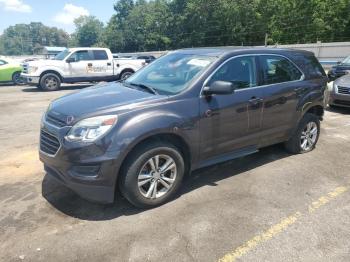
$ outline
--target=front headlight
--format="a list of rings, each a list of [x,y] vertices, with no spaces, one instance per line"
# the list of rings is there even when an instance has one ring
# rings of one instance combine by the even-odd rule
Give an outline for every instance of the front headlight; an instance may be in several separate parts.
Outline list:
[[[107,115],[105,116],[101,116],[84,119],[75,124],[71,129],[66,137],[67,140],[72,141],[81,142],[79,141],[86,142],[92,142],[96,140],[106,134],[117,122],[117,115]]]
[[[30,74],[35,73],[38,69],[38,67],[33,66],[29,66],[28,69],[28,74]]]
[[[334,81],[333,86],[333,90],[336,91],[337,91],[337,87],[338,87],[336,83]]]

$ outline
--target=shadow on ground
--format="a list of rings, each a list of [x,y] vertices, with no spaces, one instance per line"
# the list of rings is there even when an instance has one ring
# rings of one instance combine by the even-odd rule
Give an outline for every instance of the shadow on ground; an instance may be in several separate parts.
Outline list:
[[[61,86],[59,90],[57,90],[57,91],[68,90],[76,90],[81,89],[92,86],[94,84],[78,84],[76,85],[65,85]],[[46,92],[36,87],[30,86],[26,86],[21,90],[24,92]],[[53,92],[57,92],[55,91],[53,91]]]
[[[116,200],[114,204],[106,205],[97,204],[89,202],[81,198],[71,191],[54,180],[50,176],[46,175],[42,184],[42,193],[44,198],[55,208],[69,216],[85,220],[96,221],[113,219],[122,216],[132,215],[144,211],[134,207],[118,193],[116,195]],[[180,198],[180,196],[204,186],[217,186],[217,182],[226,178],[238,175],[247,171],[252,170],[258,167],[290,156],[281,145],[276,145],[263,149],[258,153],[210,167],[195,171],[183,181],[182,188],[176,198]]]

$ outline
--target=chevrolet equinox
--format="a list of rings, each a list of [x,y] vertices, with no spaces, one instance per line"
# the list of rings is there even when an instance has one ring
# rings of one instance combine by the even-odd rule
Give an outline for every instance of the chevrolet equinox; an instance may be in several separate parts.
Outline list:
[[[145,208],[161,205],[175,196],[184,176],[193,170],[257,152],[260,148],[283,142],[290,153],[305,153],[314,149],[320,135],[320,124],[324,111],[324,94],[327,82],[327,76],[314,55],[310,52],[282,49],[258,49],[202,48],[175,51],[160,58],[123,81],[98,85],[60,98],[52,102],[42,118],[40,137],[40,158],[47,173],[83,197],[91,201],[110,203],[114,201],[116,190],[120,190],[123,196],[136,206]]]

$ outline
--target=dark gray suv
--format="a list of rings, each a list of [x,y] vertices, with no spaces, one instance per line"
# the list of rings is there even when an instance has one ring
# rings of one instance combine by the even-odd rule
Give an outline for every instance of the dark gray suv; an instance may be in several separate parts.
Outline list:
[[[184,176],[193,170],[257,152],[259,148],[282,142],[291,153],[305,153],[314,149],[320,133],[320,124],[324,111],[324,93],[327,82],[326,74],[312,53],[304,51],[273,49],[252,49],[204,48],[200,49],[186,49],[172,52],[147,66],[123,82],[99,85],[60,98],[52,102],[42,118],[40,141],[40,159],[44,164],[46,172],[86,199],[106,203],[113,203],[117,189],[133,204],[139,207],[151,207],[159,205],[174,197]]]

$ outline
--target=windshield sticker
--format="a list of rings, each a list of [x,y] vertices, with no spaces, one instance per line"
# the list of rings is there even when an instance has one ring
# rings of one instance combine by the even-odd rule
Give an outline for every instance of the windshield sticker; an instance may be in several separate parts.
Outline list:
[[[196,59],[192,59],[186,64],[191,65],[202,67],[205,67],[210,64],[210,61],[206,60]]]

